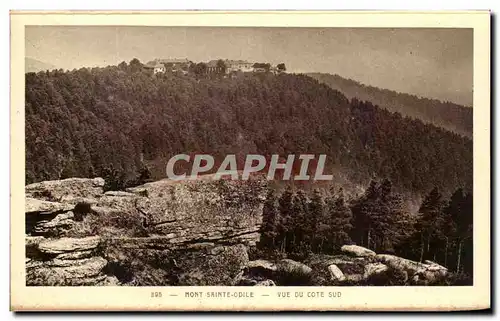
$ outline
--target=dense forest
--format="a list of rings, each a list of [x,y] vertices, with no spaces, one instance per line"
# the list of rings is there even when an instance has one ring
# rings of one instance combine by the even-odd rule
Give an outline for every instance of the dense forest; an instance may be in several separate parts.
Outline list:
[[[204,153],[223,156],[232,153],[242,156],[251,153],[266,155],[275,154],[327,154],[328,170],[340,173],[350,181],[365,187],[372,178],[388,178],[399,189],[421,195],[436,187],[448,195],[460,186],[469,191],[472,185],[472,143],[470,139],[432,125],[394,113],[357,99],[348,100],[343,94],[305,75],[292,75],[244,74],[235,79],[194,74],[182,75],[168,73],[153,75],[144,69],[138,60],[104,68],[83,68],[71,71],[57,70],[26,74],[26,183],[70,177],[119,176],[118,188],[135,181],[146,173],[156,179],[165,177],[164,169],[167,161],[173,155],[183,153]]]
[[[457,189],[448,200],[435,187],[426,195],[416,216],[409,213],[404,204],[402,195],[396,192],[390,180],[385,179],[381,181],[371,181],[365,193],[356,198],[347,199],[342,189],[322,192],[317,189],[308,196],[302,189],[294,190],[289,187],[278,196],[274,190],[270,190],[263,211],[264,217],[260,245],[261,255],[265,257],[286,256],[301,260],[313,253],[337,253],[342,245],[352,243],[372,249],[379,253],[392,253],[420,262],[430,260],[446,266],[457,275],[461,275],[462,281],[470,285],[473,272],[473,199],[471,193],[466,193],[461,189]]]
[[[438,100],[418,97],[414,95],[407,94],[365,85],[353,80],[344,78],[338,75],[325,74],[319,73],[310,73],[308,75],[329,86],[333,89],[340,91],[350,99],[355,98],[368,101],[392,112],[398,112],[403,115],[418,119],[472,138],[473,120],[473,112],[472,108],[466,107],[449,102],[442,102]]]

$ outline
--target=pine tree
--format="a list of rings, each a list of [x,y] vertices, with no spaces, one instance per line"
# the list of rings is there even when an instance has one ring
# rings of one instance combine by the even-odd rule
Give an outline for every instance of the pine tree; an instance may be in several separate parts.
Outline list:
[[[311,227],[312,223],[311,216],[309,212],[309,201],[304,191],[302,190],[298,190],[293,199],[292,211],[291,218],[291,224],[292,228],[291,233],[291,245],[292,251],[300,251],[300,249],[305,247],[310,246],[311,238],[312,234]]]
[[[373,220],[378,210],[379,184],[373,179],[365,192],[357,201],[353,203],[352,210],[355,223],[355,230],[353,233],[356,242],[361,245],[370,248],[373,244]]]
[[[418,226],[420,233],[420,263],[431,251],[431,244],[436,242],[443,237],[440,235],[445,221],[443,211],[442,213],[443,205],[442,196],[437,187],[434,187],[424,199],[419,210],[420,218]]]
[[[453,224],[453,237],[455,240],[455,256],[456,272],[461,272],[464,266],[468,266],[469,274],[472,268],[472,246],[471,246],[473,234],[473,201],[471,193],[464,194],[463,189],[459,188],[452,195],[449,203],[444,212],[451,217]],[[463,261],[464,254],[468,259],[469,263]],[[464,251],[466,247],[468,251]]]
[[[329,242],[330,246],[326,249],[337,250],[343,245],[351,241],[350,240],[349,234],[352,228],[352,220],[353,218],[351,209],[347,205],[341,188],[338,193],[331,195],[326,202],[326,208],[327,214],[326,216],[327,224],[323,224],[329,227],[326,231],[325,239]]]
[[[316,249],[320,243],[321,238],[318,232],[320,222],[322,221],[325,215],[325,206],[322,195],[318,189],[315,189],[313,192],[310,203],[308,205],[307,215],[303,224],[305,224],[305,233],[307,236],[306,238],[310,245],[312,249]]]
[[[280,221],[278,225],[278,239],[280,247],[280,252],[286,252],[287,250],[290,237],[289,237],[293,227],[292,224],[292,215],[293,197],[293,193],[291,187],[287,186],[286,190],[282,193],[278,201],[278,205],[279,215]]]
[[[280,219],[278,211],[276,207],[276,198],[274,189],[269,189],[266,200],[264,204],[263,211],[263,220],[261,230],[262,234],[261,238],[262,242],[262,246],[272,249],[276,246],[276,238],[278,235],[280,229]]]

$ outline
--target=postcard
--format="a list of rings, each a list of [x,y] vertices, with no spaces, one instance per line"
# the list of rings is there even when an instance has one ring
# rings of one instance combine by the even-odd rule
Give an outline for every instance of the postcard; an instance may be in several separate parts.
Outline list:
[[[490,195],[490,12],[285,11],[30,12],[12,11],[11,17],[11,311],[445,311],[490,309],[491,304]]]

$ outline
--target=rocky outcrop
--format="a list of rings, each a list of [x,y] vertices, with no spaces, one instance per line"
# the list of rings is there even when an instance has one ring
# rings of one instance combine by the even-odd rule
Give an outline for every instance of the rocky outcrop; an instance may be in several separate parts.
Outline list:
[[[104,179],[77,179],[43,182],[26,186],[26,233],[30,239],[27,243],[27,272],[29,285],[179,285],[233,285],[239,282],[248,263],[247,247],[254,245],[260,238],[259,230],[262,219],[262,204],[264,199],[266,182],[255,178],[248,181],[223,181],[203,180],[176,182],[165,180],[150,183],[123,191],[103,191]]]
[[[224,285],[262,286],[305,285],[424,285],[439,282],[449,273],[445,267],[430,261],[422,263],[387,254],[377,254],[372,250],[356,245],[343,245],[338,255],[313,255],[302,262],[289,259],[265,260],[260,259],[249,261],[247,249],[259,242],[264,196],[266,192],[266,181],[254,177],[248,181],[231,181],[203,179],[191,181],[173,181],[165,180],[149,183],[122,191],[103,191],[104,180],[79,178],[30,184],[26,188],[26,261],[27,285],[134,285],[138,286],[203,285],[211,286]]]
[[[118,281],[115,277],[106,275],[104,269],[108,262],[103,257],[99,255],[97,249],[100,243],[101,239],[97,237],[79,238],[44,239],[44,237],[28,238],[26,242],[28,259],[31,259],[26,263],[27,277],[27,285],[99,285],[104,283],[110,285],[117,285]]]

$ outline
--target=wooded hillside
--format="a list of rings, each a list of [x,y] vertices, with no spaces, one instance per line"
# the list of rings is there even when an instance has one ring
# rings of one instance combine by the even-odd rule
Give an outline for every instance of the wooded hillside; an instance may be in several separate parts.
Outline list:
[[[26,182],[73,177],[91,177],[100,175],[111,167],[127,181],[134,180],[146,166],[155,178],[164,178],[166,161],[173,155],[183,153],[205,153],[222,156],[232,152],[242,156],[249,153],[286,155],[304,153],[328,155],[327,168],[344,173],[350,180],[367,185],[371,178],[389,178],[398,189],[424,194],[436,186],[448,194],[460,186],[470,190],[472,183],[472,140],[443,129],[394,113],[357,99],[348,100],[343,94],[305,75],[263,75],[246,74],[234,79],[215,78],[209,79],[171,74],[152,75],[144,70],[138,60],[105,68],[82,69],[65,72],[61,70],[26,74]]]

